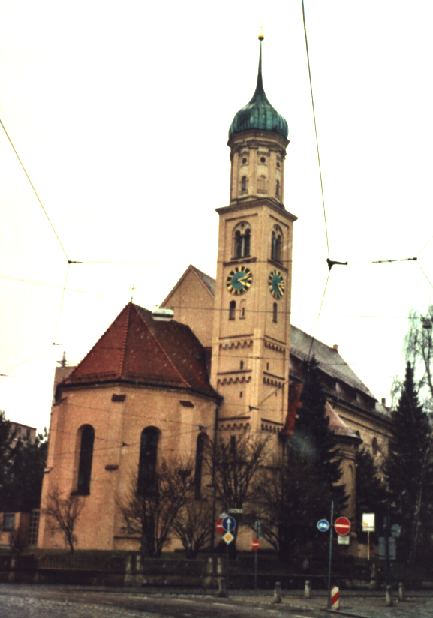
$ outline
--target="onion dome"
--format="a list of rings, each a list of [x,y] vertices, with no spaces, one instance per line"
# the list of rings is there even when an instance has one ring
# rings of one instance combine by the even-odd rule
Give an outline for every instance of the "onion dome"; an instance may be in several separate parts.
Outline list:
[[[263,88],[262,65],[262,45],[263,35],[259,36],[260,44],[260,54],[256,89],[252,98],[247,105],[238,111],[234,117],[229,130],[229,138],[236,134],[247,131],[253,130],[270,131],[278,134],[287,139],[288,133],[287,121],[277,112],[269,102]]]

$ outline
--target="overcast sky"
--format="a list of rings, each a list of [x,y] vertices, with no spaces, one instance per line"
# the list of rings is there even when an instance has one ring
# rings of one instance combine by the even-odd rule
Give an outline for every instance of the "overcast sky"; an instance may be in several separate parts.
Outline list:
[[[217,240],[217,208],[229,204],[229,153],[226,136],[233,116],[253,95],[257,70],[259,29],[264,29],[263,68],[265,90],[270,101],[288,122],[290,143],[286,163],[285,207],[296,215],[292,299],[292,323],[330,345],[337,343],[342,355],[377,398],[388,397],[393,376],[404,372],[402,349],[409,310],[424,311],[433,301],[432,75],[433,41],[431,34],[433,4],[428,0],[304,0],[325,196],[326,226],[322,204],[300,0],[236,0],[207,3],[196,0],[153,2],[142,0],[0,0],[0,117],[38,193],[46,213],[36,197],[2,128],[0,134],[0,374],[0,406],[9,418],[40,428],[49,423],[53,371],[64,350],[70,363],[78,363],[133,295],[134,301],[150,309],[161,301],[190,263],[215,277]],[[327,286],[327,257],[349,263],[332,269]],[[371,261],[415,257],[419,260],[375,265]],[[67,267],[67,259],[85,262]]]

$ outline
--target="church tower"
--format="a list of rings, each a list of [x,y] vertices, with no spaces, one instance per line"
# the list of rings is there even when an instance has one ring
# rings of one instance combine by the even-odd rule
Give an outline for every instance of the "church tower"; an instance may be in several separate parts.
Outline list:
[[[236,114],[230,127],[228,144],[231,158],[230,191],[230,205],[217,209],[219,216],[218,257],[212,347],[212,385],[224,399],[219,416],[219,430],[234,431],[248,427],[255,433],[264,431],[278,434],[287,417],[290,351],[290,309],[293,223],[297,218],[284,207],[284,161],[286,153],[288,129],[286,121],[269,103],[263,88],[262,65],[262,36],[260,36],[260,54],[256,89],[250,102]]]

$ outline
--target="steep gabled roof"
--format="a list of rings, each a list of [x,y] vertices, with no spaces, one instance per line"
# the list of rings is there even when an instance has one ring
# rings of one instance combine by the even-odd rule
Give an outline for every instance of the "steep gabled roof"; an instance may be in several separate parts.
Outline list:
[[[311,356],[314,356],[318,363],[321,370],[329,376],[338,379],[368,396],[374,399],[374,397],[367,387],[356,375],[340,355],[336,349],[330,347],[314,338],[298,328],[292,325],[291,328],[291,354],[301,360],[305,360]]]
[[[206,369],[204,349],[189,327],[174,321],[158,321],[153,319],[152,313],[132,303],[129,303],[86,356],[64,381],[65,385],[91,384],[109,382],[122,382],[184,389],[215,398],[219,397],[210,385]]]
[[[373,399],[374,397],[368,388],[357,376],[336,350],[309,335],[292,324],[291,329],[291,355],[301,360],[306,360],[311,354],[315,356],[321,370],[328,376],[338,379]],[[190,265],[162,304],[164,305],[169,298],[182,282],[188,273],[192,271],[199,277],[209,290],[214,297],[215,291],[215,280],[195,267]]]
[[[161,306],[166,306],[170,298],[181,285],[189,273],[193,273],[200,281],[205,287],[213,298],[215,294],[215,280],[192,265],[189,265],[175,285],[171,290],[164,300],[162,301]]]

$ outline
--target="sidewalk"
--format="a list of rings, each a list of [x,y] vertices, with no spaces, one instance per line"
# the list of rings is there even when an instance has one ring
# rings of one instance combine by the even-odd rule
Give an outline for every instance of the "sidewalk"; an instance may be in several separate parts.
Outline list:
[[[364,618],[392,617],[429,618],[433,617],[433,593],[410,591],[405,595],[405,601],[399,602],[397,596],[397,592],[393,590],[393,607],[387,607],[385,600],[385,591],[356,591],[342,590],[340,596],[340,611],[332,611],[327,609],[327,595],[325,591],[312,592],[311,598],[305,598],[303,592],[283,591],[281,603],[272,604],[273,592],[247,593],[243,591],[229,591],[229,601],[244,605],[270,607],[287,610],[291,613],[297,611],[302,612],[313,611],[317,616],[317,612],[336,614]]]

